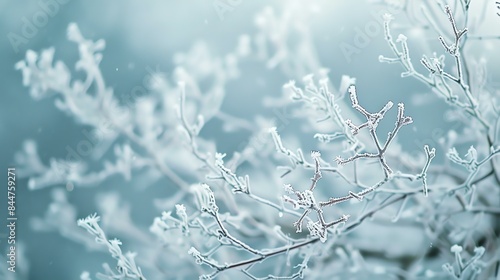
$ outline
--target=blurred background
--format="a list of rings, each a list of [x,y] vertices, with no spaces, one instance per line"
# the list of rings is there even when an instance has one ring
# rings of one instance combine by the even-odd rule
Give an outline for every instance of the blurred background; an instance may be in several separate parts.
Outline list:
[[[66,31],[69,23],[77,23],[84,37],[94,40],[103,39],[107,42],[100,67],[108,86],[113,88],[116,96],[129,94],[135,87],[143,85],[144,79],[152,70],[172,75],[175,53],[187,53],[194,45],[203,42],[214,56],[221,56],[234,49],[241,34],[256,34],[259,22],[256,16],[270,6],[277,15],[291,4],[287,1],[242,0],[238,1],[209,0],[164,1],[156,0],[144,1],[134,0],[118,1],[76,0],[54,1],[36,0],[0,0],[0,79],[1,83],[0,120],[0,182],[6,182],[7,166],[14,166],[14,156],[26,139],[35,139],[42,161],[66,156],[68,147],[74,147],[82,138],[82,126],[54,106],[54,99],[35,100],[29,96],[29,88],[23,87],[21,72],[14,69],[15,63],[23,59],[28,49],[37,51],[55,46],[55,60],[63,60],[71,69],[78,57],[77,45],[67,40]],[[401,67],[379,63],[378,55],[392,56],[383,37],[380,15],[388,8],[376,1],[295,1],[302,5],[305,13],[315,15],[308,18],[309,35],[313,41],[321,67],[329,68],[329,78],[337,85],[342,75],[355,76],[360,98],[371,109],[379,108],[389,100],[406,103],[407,112],[415,121],[413,127],[404,131],[400,137],[403,147],[410,150],[418,150],[422,143],[437,141],[452,125],[444,116],[447,106],[442,100],[437,98],[423,85],[414,79],[400,77]],[[41,217],[52,200],[52,188],[31,191],[27,189],[27,178],[17,181],[17,241],[21,243],[18,261],[19,279],[78,279],[83,270],[100,271],[102,262],[110,260],[108,254],[89,254],[82,245],[66,239],[56,232],[34,231],[32,221],[33,217]],[[279,98],[282,94],[282,85],[292,79],[302,79],[283,71],[278,67],[267,67],[265,62],[250,60],[240,62],[240,76],[228,82],[222,111],[251,121],[255,115],[272,116],[273,112],[262,102],[267,98]],[[161,187],[169,182],[158,181],[143,193],[139,182],[126,182],[121,178],[112,177],[97,188],[77,188],[69,190],[65,185],[57,187],[67,192],[68,202],[77,207],[76,217],[81,218],[99,210],[95,199],[97,191],[118,191],[123,200],[132,202],[131,215],[135,223],[147,229],[158,212],[150,203],[152,198],[164,196],[168,191]],[[406,33],[415,65],[422,54],[432,55],[432,50],[442,50],[435,33],[412,25],[408,13],[395,14],[394,34]],[[484,62],[488,84],[493,88],[499,88],[500,54],[500,40],[483,40],[477,39],[468,44],[471,61]],[[500,36],[500,17],[496,13],[495,0],[472,1],[470,35],[485,36]],[[223,138],[215,127],[206,132],[206,137],[217,142],[219,150],[230,153],[249,135],[242,134]],[[2,189],[0,216],[5,222],[6,190]],[[6,229],[0,230],[0,248],[3,254],[6,249]],[[362,45],[356,43],[360,32],[366,34]],[[389,121],[385,128],[392,128],[393,122]],[[314,142],[310,134],[303,137]],[[416,18],[419,13],[409,13]],[[405,1],[411,4],[419,1]]]

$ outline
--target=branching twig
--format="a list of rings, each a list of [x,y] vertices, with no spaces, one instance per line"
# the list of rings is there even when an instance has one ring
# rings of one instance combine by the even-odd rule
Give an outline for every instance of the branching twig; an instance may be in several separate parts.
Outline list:
[[[393,175],[393,171],[389,166],[385,157],[385,153],[393,139],[402,127],[413,122],[412,118],[404,115],[404,103],[398,103],[398,113],[395,128],[390,132],[386,141],[383,145],[381,145],[376,132],[377,127],[379,122],[393,105],[393,104],[390,100],[378,113],[370,113],[359,104],[357,97],[356,89],[354,85],[349,87],[350,98],[351,96],[352,107],[358,111],[366,117],[367,121],[359,126],[355,126],[350,120],[345,121],[351,128],[354,134],[363,128],[368,128],[371,137],[377,150],[377,153],[357,153],[352,157],[345,159],[337,156],[336,160],[339,165],[343,165],[361,158],[378,158],[379,161],[384,171],[385,177],[388,178]]]

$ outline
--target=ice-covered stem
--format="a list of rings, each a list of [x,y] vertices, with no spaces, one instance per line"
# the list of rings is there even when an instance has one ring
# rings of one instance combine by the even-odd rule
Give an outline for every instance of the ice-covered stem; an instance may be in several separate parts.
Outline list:
[[[350,232],[356,228],[361,225],[364,220],[371,217],[383,209],[401,201],[406,200],[412,196],[420,194],[424,190],[419,190],[415,189],[415,190],[394,191],[389,195],[388,199],[384,200],[382,203],[368,211],[344,227],[340,229],[340,233],[346,233]],[[500,214],[500,209],[496,208],[486,207],[474,207],[468,209],[467,212],[482,213],[492,213],[497,215]],[[471,185],[477,184],[477,183],[485,178],[478,178],[471,182]],[[457,213],[463,213],[463,209],[456,212]],[[380,181],[378,185],[382,185]],[[385,193],[388,190],[384,190]]]
[[[279,211],[298,216],[296,212],[285,209],[282,206],[255,194],[251,192],[250,185],[250,179],[248,175],[243,176],[238,176],[229,168],[224,163],[225,154],[215,153],[215,155],[211,155],[210,153],[200,151],[198,148],[198,143],[199,133],[204,125],[203,116],[199,115],[195,124],[190,124],[187,118],[185,110],[186,96],[186,90],[184,81],[178,83],[180,95],[179,102],[179,118],[182,128],[185,132],[193,155],[205,165],[216,176],[207,176],[207,179],[216,180],[222,180],[230,186],[232,187],[232,192],[245,194],[252,199],[258,202],[269,206]],[[230,194],[227,188],[222,188],[226,199],[224,201],[228,207],[230,207],[237,212],[236,202],[234,196]]]
[[[480,262],[480,258],[484,255],[485,251],[485,247],[476,247],[474,250],[474,254],[465,264],[461,255],[463,250],[462,246],[456,244],[451,247],[450,251],[455,255],[455,261],[454,265],[447,263],[442,266],[443,270],[455,279],[474,279],[478,276],[485,264]]]
[[[200,262],[208,265],[215,269],[215,271],[209,275],[208,274],[206,279],[212,279],[220,273],[227,270],[241,267],[245,266],[248,267],[256,263],[262,262],[264,260],[274,256],[287,253],[291,251],[296,250],[315,243],[319,241],[319,238],[314,238],[301,241],[291,245],[284,246],[268,251],[257,257],[232,263],[227,263],[224,265],[220,265],[215,263],[209,259],[199,254],[200,258],[199,257]],[[196,249],[192,248],[190,255],[194,255]]]
[[[347,201],[354,198],[360,201],[364,198],[365,195],[372,192],[380,187],[386,183],[390,180],[389,178],[385,178],[376,184],[359,192],[355,193],[356,192],[349,191],[348,195],[341,197],[333,197],[328,200],[329,201],[321,202],[319,203],[321,207],[330,206],[343,202]]]
[[[216,203],[214,194],[208,185],[202,184],[194,189],[197,203],[202,212],[207,214],[215,220],[215,225],[219,228],[213,233],[197,219],[197,223],[190,223],[189,226],[200,228],[210,235],[215,235],[223,246],[232,246],[238,249],[243,250],[255,255],[256,257],[246,260],[233,263],[225,263],[223,266],[210,257],[212,255],[222,247],[222,246],[217,246],[206,253],[202,253],[194,247],[189,248],[188,253],[193,256],[198,264],[204,264],[214,269],[212,274],[204,275],[202,279],[212,279],[221,272],[226,270],[243,266],[249,266],[270,257],[303,247],[318,241],[318,237],[298,242],[293,242],[290,238],[291,244],[271,250],[258,250],[245,243],[234,236],[226,229],[223,219],[219,213],[219,209]],[[182,221],[178,220],[174,220],[177,228]]]
[[[483,118],[478,108],[478,104],[476,99],[472,95],[470,89],[470,85],[468,85],[464,77],[463,70],[463,62],[461,57],[460,40],[461,38],[465,38],[467,36],[464,36],[468,30],[466,26],[463,30],[458,29],[454,18],[450,8],[447,4],[445,7],[445,11],[452,26],[454,37],[454,42],[452,45],[448,45],[442,36],[438,37],[445,50],[452,55],[455,59],[457,70],[457,78],[449,77],[449,78],[459,84],[463,90],[467,99],[469,103],[469,107],[473,114],[472,115],[482,124],[486,131],[489,131],[489,126]]]
[[[196,140],[196,138],[204,125],[204,119],[202,115],[198,115],[196,124],[190,124],[187,119],[185,111],[186,95],[186,87],[185,82],[180,81],[178,84],[180,94],[179,99],[178,116],[181,122],[182,127],[186,133],[189,143],[191,146],[191,150],[194,155],[203,162],[208,165],[208,155],[202,153],[198,150],[198,146]]]
[[[426,155],[426,162],[421,173],[417,176],[417,179],[421,179],[423,184],[423,192],[425,196],[428,196],[427,177],[427,172],[429,167],[432,160],[435,156],[435,148],[430,149],[428,145],[425,145],[424,148]]]
[[[136,254],[129,252],[124,255],[121,250],[120,246],[122,243],[118,239],[108,240],[104,232],[100,227],[98,223],[100,221],[100,217],[94,214],[82,219],[78,220],[77,224],[81,227],[85,228],[88,232],[94,236],[97,243],[106,245],[113,258],[114,258],[118,261],[117,265],[117,269],[120,274],[116,274],[110,275],[115,279],[131,279],[146,280],[142,273],[141,269],[136,264],[134,259]]]
[[[421,173],[415,175],[411,174],[408,174],[400,172],[399,171],[394,174],[394,177],[401,178],[405,178],[411,180],[409,181],[420,180],[422,181],[423,188],[423,192],[424,196],[428,196],[427,174],[429,168],[431,163],[435,156],[436,151],[435,148],[430,149],[428,145],[424,145],[424,151],[426,156],[426,160],[421,172]]]
[[[361,125],[361,127],[367,127],[371,130],[376,130],[379,121],[383,118],[385,114],[394,104],[390,101],[377,113],[371,114],[366,109],[359,105],[357,97],[356,89],[354,85],[351,85],[348,90],[352,103],[352,107],[358,111],[362,114],[367,118],[367,122]],[[354,127],[357,133],[361,128],[354,126],[350,120],[348,120],[349,126]]]
[[[305,158],[302,150],[299,147],[296,152],[294,152],[284,146],[280,136],[277,131],[275,127],[271,127],[269,131],[272,137],[277,152],[282,154],[286,156],[290,161],[294,169],[297,166],[301,166],[306,169],[315,169],[315,163],[308,162]],[[320,166],[320,171],[326,171],[335,172],[339,174],[343,179],[346,179],[345,175],[341,174],[338,169],[323,161],[323,166]],[[281,176],[283,177],[290,172],[292,171],[290,170]]]
[[[402,77],[413,76],[425,84],[434,89],[450,104],[460,108],[478,120],[487,132],[489,129],[489,125],[479,111],[477,102],[470,91],[470,87],[467,83],[463,73],[464,62],[462,60],[461,49],[460,44],[466,40],[467,27],[462,30],[458,29],[453,15],[449,6],[445,6],[445,11],[452,26],[454,38],[454,44],[448,45],[442,35],[439,39],[445,50],[454,57],[457,69],[457,77],[444,71],[444,57],[442,56],[430,59],[424,55],[420,61],[422,64],[430,73],[429,78],[415,70],[409,56],[408,47],[406,42],[407,38],[403,35],[399,35],[397,42],[401,43],[402,52],[399,50],[391,35],[390,28],[390,23],[393,18],[390,14],[384,15],[384,26],[385,38],[396,58],[387,58],[383,56],[379,56],[379,61],[389,63],[401,63],[406,72],[402,73]],[[460,102],[457,97],[446,80],[450,80],[458,84],[462,89],[469,103]],[[488,144],[492,143],[490,136],[488,134]]]
[[[312,74],[308,74],[303,79],[305,86],[304,90],[296,86],[293,80],[283,86],[292,92],[292,100],[297,101],[301,101],[307,103],[316,109],[316,110],[324,113],[324,117],[318,121],[324,121],[330,119],[341,128],[341,132],[337,132],[328,135],[320,134],[315,135],[315,138],[319,138],[322,141],[330,141],[342,137],[346,139],[351,146],[351,150],[356,151],[363,148],[363,145],[354,136],[350,131],[350,127],[346,123],[342,115],[341,114],[339,105],[335,101],[335,97],[328,87],[329,82],[327,78],[321,79],[316,83]],[[342,83],[350,82],[349,84],[353,83],[355,79],[344,76]]]
[[[215,177],[211,176],[207,176],[207,179],[214,180],[222,180],[233,188],[233,193],[239,193],[247,195],[250,198],[264,205],[266,205],[279,211],[296,216],[300,216],[297,212],[287,209],[280,205],[262,197],[251,192],[250,185],[250,179],[248,175],[242,177],[237,175],[227,167],[224,164],[223,160],[224,154],[216,153],[216,165],[219,169],[217,173],[221,175]]]
[[[219,209],[215,201],[215,196],[213,192],[210,187],[206,184],[201,184],[196,189],[195,187],[193,191],[196,197],[196,201],[200,210],[203,212],[210,214],[211,216],[215,216],[218,213]]]
[[[297,152],[294,152],[284,146],[282,142],[281,138],[277,131],[275,127],[269,129],[275,145],[276,151],[284,155],[289,159],[294,169],[297,166],[301,166],[306,169],[315,169],[315,163],[308,162],[304,157],[302,150],[298,147]],[[357,183],[352,181],[348,179],[346,175],[341,172],[339,168],[333,166],[327,162],[321,160],[319,156],[320,163],[319,170],[323,172],[332,172],[337,174],[346,182],[351,185],[357,185]],[[288,174],[292,170],[289,168],[287,168],[287,172],[282,175],[282,177]],[[363,145],[360,142],[359,145]],[[319,134],[316,134],[315,137],[317,136]]]
[[[203,115],[197,115],[197,123],[191,124],[188,122],[185,110],[186,96],[186,86],[184,81],[178,82],[178,86],[180,94],[179,99],[178,113],[178,117],[181,123],[181,128],[185,133],[188,139],[187,139],[191,149],[191,153],[199,160],[204,163],[207,168],[211,171],[217,174],[221,172],[219,167],[217,167],[217,158],[214,162],[213,156],[209,153],[205,153],[199,150],[198,145],[198,136],[205,124]],[[225,201],[227,206],[233,210],[237,208],[234,198],[226,188],[222,189],[226,199]],[[225,179],[227,177],[222,177]]]
[[[226,155],[224,154],[216,153],[215,158],[215,165],[217,168],[220,175],[217,179],[221,179],[225,181],[230,184],[233,188],[233,192],[241,192],[246,194],[250,194],[250,180],[248,175],[245,175],[245,177],[237,176],[234,172],[224,165],[223,159]],[[215,178],[210,178],[213,179]]]
[[[401,128],[402,127],[413,122],[412,118],[404,115],[404,103],[398,103],[398,111],[397,118],[394,129],[389,133],[386,141],[382,146],[376,133],[376,130],[379,122],[393,105],[393,104],[390,100],[378,113],[369,113],[365,108],[360,105],[358,101],[356,89],[354,85],[350,85],[349,90],[352,107],[366,117],[367,121],[359,126],[354,125],[350,120],[345,121],[351,128],[354,134],[363,128],[368,128],[371,137],[377,150],[377,153],[357,153],[349,158],[345,159],[337,156],[336,160],[339,165],[343,165],[361,158],[378,158],[381,165],[387,178],[394,173],[387,163],[385,158],[385,154],[389,146]]]
[[[219,209],[216,203],[214,194],[210,188],[207,184],[201,184],[199,188],[195,189],[196,198],[201,211],[208,214],[214,218],[219,228],[218,232],[219,238],[224,238],[228,240],[232,244],[235,246],[257,255],[261,255],[262,253],[246,244],[235,237],[231,235],[225,227],[219,215]]]
[[[337,164],[345,164],[361,158],[374,158],[379,160],[384,171],[385,177],[383,180],[372,186],[368,187],[357,193],[350,191],[348,195],[336,198],[331,198],[327,201],[321,202],[317,202],[312,191],[316,188],[318,181],[321,178],[320,154],[313,151],[311,155],[315,161],[314,167],[315,175],[312,179],[312,185],[308,190],[302,191],[295,190],[289,185],[284,186],[286,191],[295,195],[296,199],[290,197],[286,195],[283,198],[284,201],[292,204],[295,209],[301,208],[305,210],[300,217],[294,224],[298,233],[302,230],[302,221],[312,212],[316,212],[319,220],[316,222],[309,221],[308,226],[309,230],[313,236],[319,236],[321,241],[325,241],[328,228],[339,223],[346,222],[349,216],[345,215],[339,219],[328,223],[325,221],[322,208],[328,206],[347,201],[353,198],[362,200],[366,194],[372,192],[394,178],[406,178],[412,180],[418,179],[423,181],[423,194],[428,195],[426,176],[431,161],[435,156],[435,149],[430,150],[428,146],[424,147],[427,159],[422,171],[419,175],[415,175],[403,174],[399,172],[395,174],[386,162],[385,154],[390,145],[401,128],[406,125],[412,123],[412,118],[404,115],[404,104],[398,104],[398,109],[397,118],[394,129],[389,133],[386,142],[382,145],[379,140],[376,131],[379,122],[392,107],[394,103],[388,102],[378,113],[371,113],[359,104],[355,86],[353,85],[348,88],[352,107],[364,115],[367,121],[359,126],[354,125],[350,120],[345,121],[352,130],[354,136],[361,128],[368,128],[371,137],[377,150],[377,153],[358,153],[347,159],[337,158]],[[272,131],[274,141],[278,151],[288,156],[292,163],[297,164],[304,164],[305,160],[300,149],[298,155],[287,149],[282,145],[281,140],[276,131]]]
[[[432,160],[435,156],[435,148],[431,149],[426,145],[424,149],[427,159],[421,173],[416,175],[410,174],[404,174],[398,171],[395,174],[385,159],[385,154],[390,145],[401,128],[413,122],[412,118],[404,115],[404,103],[399,103],[396,123],[392,131],[388,133],[387,141],[382,145],[379,140],[376,131],[379,122],[384,116],[388,110],[392,107],[393,103],[389,101],[378,113],[370,113],[363,107],[359,103],[355,86],[353,85],[349,87],[350,98],[353,107],[367,118],[368,121],[358,126],[354,125],[350,120],[346,121],[356,134],[363,128],[368,128],[371,137],[377,150],[377,153],[358,153],[346,159],[341,158],[340,156],[336,158],[337,163],[341,165],[349,163],[361,158],[369,158],[378,159],[384,171],[385,179],[374,186],[366,189],[358,194],[352,193],[348,196],[330,200],[328,204],[333,204],[353,198],[358,198],[364,196],[366,190],[372,191],[389,180],[395,177],[413,180],[422,180],[423,185],[424,195],[427,196],[427,171]]]
[[[447,4],[445,7],[445,11],[452,26],[455,39],[454,43],[452,45],[448,45],[445,41],[443,37],[444,36],[439,36],[439,39],[441,43],[447,52],[454,56],[459,56],[459,44],[460,38],[469,30],[466,28],[462,29],[464,30],[459,30],[456,25],[456,23],[450,8]]]
[[[311,243],[309,247],[304,254],[302,262],[294,266],[294,268],[299,268],[296,272],[288,276],[278,276],[269,274],[265,277],[258,277],[250,273],[250,271],[257,262],[254,262],[246,267],[247,268],[240,270],[252,280],[277,279],[281,279],[283,280],[288,279],[292,280],[293,279],[304,279],[304,273],[308,267],[308,263],[313,254],[316,252],[315,247],[319,246],[316,245]],[[286,252],[287,254],[290,252]]]
[[[194,228],[197,227],[195,223],[191,222],[194,218],[187,215],[186,208],[183,204],[176,204],[176,213],[178,218],[172,216],[172,211],[167,212],[163,211],[161,217],[156,217],[153,223],[150,228],[151,232],[161,237],[167,231],[173,229],[180,229],[184,236],[189,236],[190,232],[190,228]]]
[[[306,168],[313,168],[314,165],[306,161],[303,154],[302,150],[299,148],[296,153],[284,147],[281,138],[276,129],[276,127],[273,127],[269,129],[270,133],[274,142],[276,150],[280,153],[286,156],[290,161],[293,167],[300,165],[304,166]]]
[[[344,215],[338,219],[330,222],[326,222],[323,213],[322,207],[329,205],[322,202],[318,203],[315,198],[313,192],[316,187],[318,182],[321,178],[320,153],[314,150],[311,155],[315,162],[315,167],[314,176],[312,179],[311,177],[312,183],[308,190],[302,191],[295,190],[289,185],[285,185],[285,192],[292,193],[298,198],[294,199],[286,195],[282,196],[284,201],[292,204],[295,209],[303,208],[304,212],[294,224],[297,232],[301,232],[303,220],[306,218],[311,211],[316,212],[318,218],[317,222],[309,221],[307,226],[312,236],[318,236],[322,242],[325,242],[327,238],[327,229],[337,224],[348,221],[349,215]]]
[[[312,182],[310,187],[310,191],[314,191],[318,181],[322,178],[322,176],[320,168],[320,164],[319,159],[321,155],[320,152],[316,151],[312,151],[311,154],[311,156],[315,162],[314,175],[311,179]]]
[[[468,73],[466,61],[463,55],[463,47],[468,39],[466,27],[461,30],[457,27],[455,19],[449,6],[445,6],[445,12],[452,27],[454,39],[454,42],[450,47],[441,35],[439,39],[445,50],[454,57],[457,70],[457,76],[448,73],[443,70],[444,64],[444,56],[435,57],[429,60],[425,55],[421,60],[422,64],[430,71],[429,78],[417,72],[400,58],[400,54],[390,34],[389,24],[392,19],[390,15],[384,16],[384,28],[386,36],[386,40],[393,52],[398,58],[394,59],[387,59],[380,55],[380,62],[400,62],[407,71],[411,71],[416,78],[429,86],[435,92],[446,100],[447,103],[460,109],[477,120],[485,131],[486,140],[490,149],[494,149],[493,145],[494,141],[489,131],[491,126],[484,118],[479,109],[477,100],[472,94],[470,86],[464,76],[464,71]],[[466,96],[467,102],[461,102],[457,95],[453,94],[449,81],[458,84]],[[473,171],[468,177],[466,181],[456,188],[470,187],[470,182],[477,176],[477,171]],[[492,173],[498,183],[500,179],[497,174],[496,168],[491,162]],[[466,18],[465,22],[467,23],[468,4],[463,3]],[[424,8],[424,14],[432,24],[433,21]],[[435,28],[438,33],[442,33],[439,28]],[[434,28],[437,25],[433,24]]]
[[[42,51],[40,57],[32,50],[27,50],[25,59],[15,64],[16,69],[22,71],[24,86],[30,86],[32,97],[36,99],[48,97],[56,94],[61,98],[56,100],[56,106],[61,110],[66,112],[83,124],[98,128],[105,124],[109,124],[114,131],[112,135],[120,134],[126,137],[131,142],[139,146],[147,152],[147,156],[158,170],[180,188],[186,190],[188,186],[164,161],[153,147],[158,143],[145,140],[134,132],[134,127],[130,125],[130,119],[123,108],[113,95],[112,89],[107,86],[99,66],[102,59],[102,52],[105,47],[105,40],[99,40],[94,42],[83,37],[78,27],[74,22],[68,25],[67,33],[68,39],[78,45],[80,59],[76,62],[75,69],[85,72],[85,80],[76,79],[72,80],[71,73],[63,62],[57,61],[53,66],[54,48]],[[56,174],[58,179],[66,175]]]
[[[253,248],[242,241],[231,235],[222,222],[220,217],[218,213],[217,212],[214,216],[218,225],[220,229],[219,231],[220,237],[218,238],[225,238],[229,240],[232,244],[256,255],[263,255],[263,253],[262,252],[258,250]]]
[[[473,179],[474,180],[479,172],[480,168],[489,162],[491,162],[492,158],[500,154],[500,147],[491,147],[490,152],[485,158],[479,161],[477,157],[477,152],[472,145],[466,155],[469,159],[468,160],[461,158],[455,148],[450,149],[447,155],[450,160],[467,168],[470,172],[468,176],[464,182],[450,190],[450,193],[453,193],[458,190],[463,188],[470,189],[474,183]],[[489,176],[489,174],[486,175]]]
[[[385,63],[400,63],[406,71],[401,74],[402,77],[407,77],[412,76],[419,80],[430,87],[438,89],[448,102],[454,102],[461,107],[466,105],[458,102],[452,95],[451,90],[449,92],[442,88],[438,81],[433,77],[427,77],[416,71],[411,60],[407,42],[407,37],[401,34],[398,37],[397,41],[395,42],[391,34],[390,23],[394,18],[391,14],[386,14],[383,16],[384,24],[384,29],[385,39],[389,46],[392,52],[397,57],[393,58],[389,58],[382,55],[379,56],[379,61]],[[420,62],[432,73],[436,73],[441,74],[443,62],[435,59],[432,65],[425,56]],[[402,52],[398,48],[396,42],[401,44]]]
[[[407,43],[407,37],[401,34],[400,34],[395,42],[391,34],[390,29],[390,22],[395,18],[390,14],[384,14],[383,18],[384,22],[384,31],[385,39],[389,45],[394,55],[396,55],[396,58],[388,58],[381,55],[379,57],[379,62],[392,63],[399,63],[403,66],[406,71],[401,74],[402,77],[414,76],[415,77],[423,82],[428,84],[432,83],[432,80],[419,73],[415,70],[412,62],[411,61],[409,50]],[[396,44],[396,42],[401,44],[402,51],[399,50]]]
[[[204,153],[198,149],[198,135],[204,124],[202,116],[198,116],[198,121],[195,125],[191,125],[188,121],[185,111],[185,103],[186,93],[184,83],[180,82],[179,85],[180,96],[179,107],[179,118],[181,122],[182,128],[186,133],[192,152],[200,161],[204,163],[206,167],[216,175],[214,176],[207,176],[207,179],[214,180],[222,180],[230,186],[231,185],[233,193],[239,193],[247,195],[248,197],[261,204],[269,206],[279,211],[296,216],[301,216],[297,212],[284,208],[282,204],[280,205],[251,192],[250,185],[250,179],[248,175],[243,176],[239,176],[224,164],[224,154],[216,153],[214,157],[208,153]],[[227,205],[237,210],[236,204],[234,196],[229,193],[227,188],[223,188],[226,199],[224,201]],[[295,160],[300,161],[301,157],[293,155]],[[307,163],[308,165],[313,166],[313,164]],[[281,148],[285,149],[281,144]]]

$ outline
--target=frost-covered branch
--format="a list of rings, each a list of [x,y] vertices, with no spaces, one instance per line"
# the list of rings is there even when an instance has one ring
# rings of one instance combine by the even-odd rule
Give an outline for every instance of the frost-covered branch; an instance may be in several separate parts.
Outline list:
[[[159,144],[154,138],[157,136],[148,134],[138,135],[131,124],[133,110],[120,105],[120,103],[113,95],[112,89],[107,87],[99,66],[105,46],[104,40],[92,41],[84,38],[76,24],[72,23],[68,27],[68,39],[78,44],[80,53],[80,59],[76,64],[76,69],[83,71],[86,75],[85,80],[72,80],[71,73],[63,62],[57,61],[53,66],[54,48],[42,51],[40,57],[34,51],[28,50],[25,60],[16,63],[16,69],[22,71],[23,77],[23,84],[31,88],[30,93],[34,99],[48,98],[54,94],[61,98],[56,100],[56,106],[82,123],[94,127],[102,139],[96,136],[98,144],[110,145],[117,139],[118,135],[123,135],[131,142],[145,150],[150,162],[144,161],[136,168],[141,167],[148,163],[153,165],[180,188],[186,190],[188,186],[165,162],[155,148]],[[52,160],[51,166],[46,168],[41,174],[34,174],[29,188],[35,189],[57,184],[68,182],[80,183],[90,185],[101,181],[111,174],[118,173],[128,174],[131,164],[113,167],[107,166],[105,170],[92,174],[86,174],[85,169],[74,167],[82,164],[80,154],[74,151],[63,160]],[[35,161],[27,159],[22,163],[30,164]],[[139,112],[146,115],[153,112]],[[30,165],[27,169],[34,169]]]
[[[378,113],[370,113],[359,104],[355,86],[353,85],[349,87],[349,91],[352,104],[352,107],[358,111],[366,117],[367,121],[359,126],[354,125],[350,120],[346,120],[346,123],[351,127],[353,134],[357,134],[360,129],[365,128],[369,129],[369,132],[377,151],[376,153],[357,153],[352,157],[345,159],[337,156],[336,161],[339,165],[343,165],[361,158],[378,158],[379,161],[384,171],[385,177],[388,178],[392,176],[393,172],[386,161],[385,154],[389,146],[401,128],[413,122],[412,118],[404,115],[404,103],[398,103],[398,111],[397,118],[394,129],[389,133],[386,141],[382,146],[379,140],[378,136],[376,132],[379,122],[384,116],[387,111],[392,108],[393,104],[390,100]]]
[[[205,213],[215,221],[214,226],[218,229],[214,231],[210,229],[213,226],[204,226],[199,219],[195,219],[194,222],[183,223],[182,221],[172,218],[168,215],[161,219],[163,221],[157,220],[155,228],[162,224],[162,228],[168,230],[172,228],[164,223],[169,220],[174,221],[174,227],[179,227],[177,225],[185,224],[189,227],[202,229],[207,234],[216,237],[220,244],[214,247],[206,253],[202,253],[193,246],[188,250],[188,254],[192,255],[198,264],[204,264],[215,270],[210,274],[201,275],[199,279],[212,279],[220,273],[227,270],[242,267],[247,267],[241,270],[247,275],[251,275],[249,271],[251,267],[255,264],[273,256],[289,252],[301,248],[318,241],[317,238],[308,239],[303,241],[300,240],[296,241],[289,239],[288,242],[292,242],[292,244],[272,249],[266,249],[258,250],[247,244],[231,234],[228,229],[224,226],[224,222],[219,213],[219,209],[216,204],[214,194],[208,185],[203,184],[195,188],[196,202],[202,213]],[[211,257],[214,253],[227,246],[242,250],[257,256],[253,258],[231,263],[225,262],[224,266]],[[303,261],[307,262],[306,257]],[[156,233],[159,230],[155,229]]]
[[[136,264],[134,259],[137,254],[130,252],[123,254],[120,247],[123,244],[117,239],[108,240],[104,232],[99,225],[100,218],[97,214],[93,214],[84,219],[78,220],[78,226],[85,228],[88,232],[94,236],[97,243],[106,245],[113,258],[117,259],[117,267],[118,273],[115,273],[109,270],[107,275],[99,275],[107,279],[122,279],[124,280],[129,279],[146,280],[142,273],[141,269]]]
[[[342,137],[348,141],[351,150],[355,151],[363,148],[362,144],[354,137],[355,133],[352,132],[342,116],[339,104],[337,104],[336,98],[329,88],[329,82],[327,78],[323,78],[316,83],[312,74],[304,76],[303,80],[305,84],[304,90],[296,86],[293,80],[283,86],[292,93],[291,97],[293,101],[300,101],[312,107],[317,111],[323,114],[322,118],[317,121],[320,122],[331,119],[340,129],[340,131],[330,134],[317,134],[314,136],[323,142],[329,142]],[[342,84],[340,88],[340,92],[342,95],[348,85],[346,83],[352,84],[356,80],[345,75],[342,80]]]
[[[472,187],[472,183],[475,178],[479,172],[480,168],[486,164],[491,162],[492,158],[500,154],[500,147],[490,149],[490,153],[483,159],[479,161],[476,149],[472,145],[465,156],[468,160],[461,158],[455,148],[453,148],[449,151],[447,155],[450,160],[455,163],[463,166],[467,168],[470,172],[465,181],[460,185],[455,187],[450,190],[451,192],[455,192],[456,190],[464,188],[468,189]]]

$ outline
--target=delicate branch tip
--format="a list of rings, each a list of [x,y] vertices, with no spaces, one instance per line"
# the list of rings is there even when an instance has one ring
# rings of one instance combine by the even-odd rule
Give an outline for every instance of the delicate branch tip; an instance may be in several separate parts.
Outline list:
[[[349,92],[351,101],[353,106],[358,105],[358,101],[357,96],[356,89],[355,85],[351,85],[350,87],[349,85],[348,92]]]
[[[318,151],[311,151],[311,158],[315,160],[319,159],[321,157],[321,153]]]
[[[386,21],[387,23],[394,19],[393,15],[388,13],[386,13],[382,16],[385,23]]]

